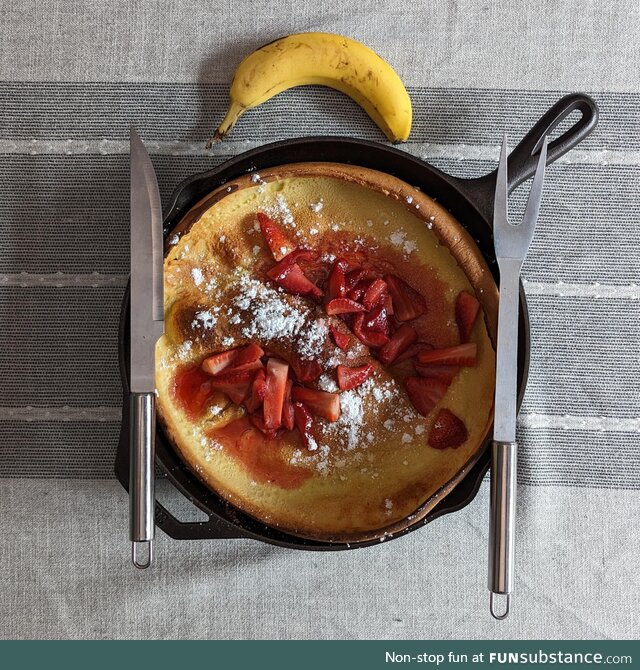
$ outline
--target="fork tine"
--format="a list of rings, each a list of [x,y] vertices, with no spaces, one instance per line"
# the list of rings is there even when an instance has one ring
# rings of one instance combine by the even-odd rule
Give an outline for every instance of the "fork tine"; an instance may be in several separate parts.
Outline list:
[[[542,195],[547,153],[548,136],[545,136],[541,149],[534,179],[531,187],[529,196],[522,223],[521,225],[528,229],[531,228],[531,236],[533,233],[533,229],[535,225],[539,212]]]
[[[494,201],[494,226],[496,227],[508,223],[508,201],[507,178],[507,157],[508,153],[506,132],[504,133],[496,179],[496,185]]]

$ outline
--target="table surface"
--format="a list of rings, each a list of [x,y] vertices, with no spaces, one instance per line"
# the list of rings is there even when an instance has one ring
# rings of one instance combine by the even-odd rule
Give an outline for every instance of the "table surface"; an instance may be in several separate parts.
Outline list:
[[[467,0],[400,6],[369,0],[350,5],[301,1],[292,6],[270,0],[249,3],[76,1],[44,0],[36,4],[9,0],[0,6],[0,364],[3,378],[0,398],[0,637],[51,638],[633,638],[639,633],[640,474],[640,5],[633,0],[616,3],[614,11],[595,1],[496,3]],[[246,52],[283,34],[309,30],[343,33],[363,41],[391,61],[409,88],[416,116],[410,141],[402,148],[455,175],[476,176],[495,168],[502,131],[516,141],[564,91],[590,92],[601,108],[600,124],[591,137],[549,169],[538,229],[523,272],[532,323],[531,373],[518,428],[520,444],[516,585],[512,615],[503,623],[489,618],[486,582],[488,487],[485,482],[473,504],[406,537],[359,552],[310,554],[244,541],[177,542],[159,533],[156,566],[142,574],[129,563],[126,496],[111,474],[120,420],[120,392],[116,356],[118,310],[128,271],[128,127],[133,121],[150,149],[165,204],[177,182],[248,148],[297,135],[336,134],[384,141],[379,131],[353,102],[336,92],[314,87],[287,92],[244,117],[228,140],[207,152],[203,143],[224,113],[232,70]],[[187,521],[198,512],[161,483],[160,498]],[[523,210],[526,186],[512,196],[514,216]]]

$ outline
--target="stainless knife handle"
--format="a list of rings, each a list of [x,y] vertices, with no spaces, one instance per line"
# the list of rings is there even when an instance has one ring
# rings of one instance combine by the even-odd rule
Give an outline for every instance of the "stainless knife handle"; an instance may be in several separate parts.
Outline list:
[[[153,560],[153,542],[155,530],[154,520],[155,492],[155,393],[130,393],[130,480],[129,484],[130,516],[130,539],[132,543],[132,561],[137,568],[143,569],[149,567]],[[140,558],[139,551],[141,544],[145,544],[148,552],[146,557]]]
[[[517,442],[498,442],[494,441],[492,445],[492,455],[490,503],[489,550],[489,589],[491,593],[490,607],[492,615],[497,619],[504,619],[509,612],[510,596],[513,587],[514,529],[516,490]],[[496,611],[495,594],[506,595],[505,611],[499,615]]]

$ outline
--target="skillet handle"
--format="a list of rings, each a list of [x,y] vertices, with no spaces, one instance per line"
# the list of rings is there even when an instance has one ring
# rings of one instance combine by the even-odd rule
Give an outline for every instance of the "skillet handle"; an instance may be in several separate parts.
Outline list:
[[[581,111],[582,117],[560,136],[547,145],[547,164],[552,163],[580,143],[596,127],[598,120],[598,108],[594,100],[585,94],[571,94],[565,96],[556,102],[540,119],[513,150],[508,158],[508,188],[509,194],[519,185],[534,175],[537,164],[537,154],[541,147],[545,135],[549,134],[566,118],[575,110]],[[456,180],[456,186],[466,194],[490,225],[493,218],[493,207],[497,170],[478,178],[467,180]]]
[[[595,101],[585,94],[570,94],[557,101],[540,119],[513,150],[508,159],[508,188],[509,192],[534,175],[537,165],[537,155],[541,148],[544,137],[551,134],[556,127],[573,112],[577,110],[581,112],[581,117],[559,137],[548,144],[547,164],[554,162],[583,140],[596,126],[598,119],[598,109]]]

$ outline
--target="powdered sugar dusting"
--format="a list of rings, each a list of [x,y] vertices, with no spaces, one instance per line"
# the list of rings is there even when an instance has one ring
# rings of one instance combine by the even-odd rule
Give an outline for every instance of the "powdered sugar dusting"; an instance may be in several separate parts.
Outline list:
[[[298,351],[302,359],[309,360],[315,358],[322,352],[329,337],[329,330],[327,324],[327,320],[323,318],[309,321],[301,334],[301,338],[297,345]]]
[[[195,328],[200,326],[205,329],[210,329],[214,327],[217,321],[217,317],[209,310],[203,310],[195,314],[195,318],[191,325]]]
[[[191,275],[194,283],[196,287],[203,283],[204,280],[204,276],[201,269],[197,268],[193,268],[191,271]]]

